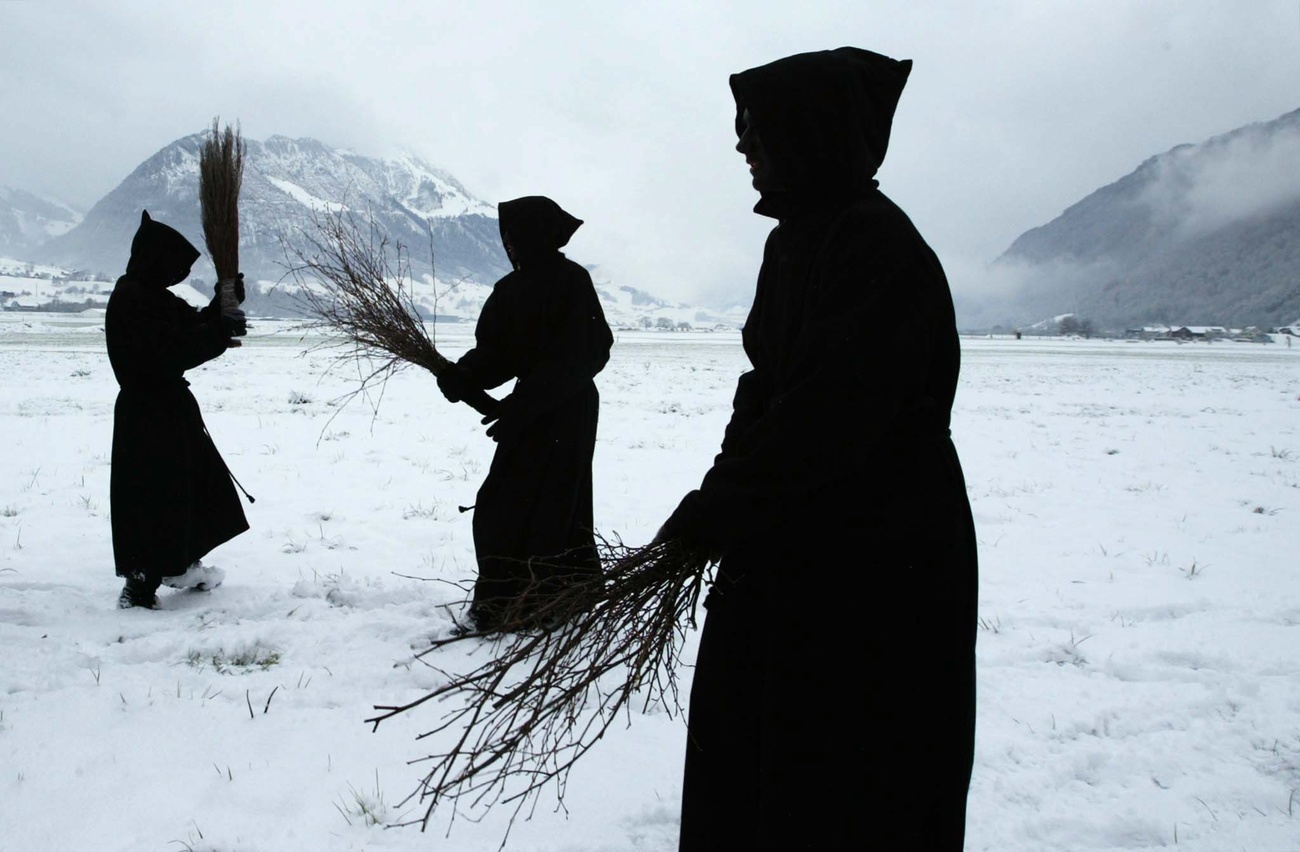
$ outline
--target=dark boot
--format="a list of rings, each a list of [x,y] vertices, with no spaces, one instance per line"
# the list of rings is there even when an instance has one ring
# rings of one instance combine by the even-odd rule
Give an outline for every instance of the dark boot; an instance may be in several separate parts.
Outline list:
[[[139,607],[150,609],[158,609],[158,603],[156,592],[159,585],[158,581],[144,578],[128,577],[120,594],[117,603],[118,609],[127,609]]]

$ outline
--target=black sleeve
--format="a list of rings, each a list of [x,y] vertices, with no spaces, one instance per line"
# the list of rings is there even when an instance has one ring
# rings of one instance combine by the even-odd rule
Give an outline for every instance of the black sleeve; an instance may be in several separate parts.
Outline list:
[[[222,355],[227,349],[229,337],[220,324],[219,315],[210,305],[200,310],[193,307],[176,295],[166,291],[149,292],[137,287],[122,288],[114,307],[118,327],[117,343],[131,351],[133,362],[147,366],[148,371],[164,375],[177,375]]]
[[[457,361],[457,366],[463,369],[469,381],[478,389],[493,389],[517,376],[504,347],[509,335],[506,298],[501,295],[505,291],[504,280],[497,284],[485,302],[475,327],[475,347],[463,354]]]
[[[756,368],[744,373],[739,377],[733,400],[732,414],[725,431],[719,455],[715,458],[715,464],[729,455],[734,454],[741,443],[743,437],[762,416],[765,406],[765,400],[763,390],[763,376]]]

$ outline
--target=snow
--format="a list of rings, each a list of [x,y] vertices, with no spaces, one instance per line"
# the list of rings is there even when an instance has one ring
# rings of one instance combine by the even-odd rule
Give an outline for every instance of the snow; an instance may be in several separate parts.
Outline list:
[[[210,593],[162,590],[162,611],[117,611],[109,529],[109,456],[115,388],[95,319],[63,315],[0,315],[0,626],[0,850],[496,850],[510,814],[494,810],[478,822],[441,813],[430,833],[373,826],[413,815],[407,796],[432,745],[415,740],[442,712],[430,705],[369,731],[371,705],[413,699],[437,681],[412,655],[449,628],[474,565],[468,513],[494,448],[469,408],[445,404],[431,378],[412,369],[392,380],[377,411],[360,399],[339,407],[350,377],[289,322],[260,321],[241,349],[188,374],[217,444],[256,503],[246,508],[253,528],[204,560],[227,570],[225,584]],[[966,849],[1026,852],[1165,848],[1294,852],[1300,843],[1300,578],[1294,569],[1300,511],[1300,348],[1227,342],[1181,347],[1135,341],[967,339],[953,430],[967,473],[981,547],[978,740]],[[746,365],[737,336],[619,332],[611,363],[598,379],[603,405],[594,474],[598,528],[641,544],[706,470],[726,424],[735,379]],[[632,717],[577,765],[559,810],[550,794],[511,830],[508,849],[578,852],[675,849],[685,727],[662,711]],[[436,327],[441,350],[453,357],[472,341],[472,326]],[[469,664],[467,647],[438,658],[451,668]]]
[[[413,153],[405,151],[388,162],[395,168],[404,171],[414,183],[413,190],[401,200],[403,204],[432,218],[451,218],[466,215],[479,215],[497,218],[496,206],[476,199],[448,172],[431,166]],[[440,196],[440,206],[435,209],[426,209],[418,191],[425,183],[432,184]]]
[[[57,276],[66,275],[66,270],[60,267],[36,264],[12,258],[0,256],[0,274],[7,275],[19,275],[26,276],[29,265],[33,272],[47,276],[53,275]]]
[[[266,176],[267,181],[296,201],[312,210],[321,210],[334,213],[346,212],[350,209],[345,205],[319,198],[292,182],[271,176]]]

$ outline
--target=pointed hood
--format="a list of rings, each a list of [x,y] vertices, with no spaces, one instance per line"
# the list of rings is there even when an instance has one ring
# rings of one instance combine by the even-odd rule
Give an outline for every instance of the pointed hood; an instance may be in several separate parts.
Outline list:
[[[730,76],[730,84],[737,106],[737,135],[743,131],[742,114],[747,109],[775,169],[789,185],[788,194],[802,200],[824,202],[853,198],[875,187],[874,177],[885,157],[896,107],[912,67],[911,60],[897,60],[859,48],[843,47],[833,50],[797,54]],[[756,211],[765,213],[762,201]]]
[[[499,203],[498,210],[500,229],[503,242],[510,245],[517,266],[536,262],[557,253],[584,222],[564,211],[555,201],[543,196],[527,196]]]
[[[152,219],[146,210],[142,212],[141,223],[133,239],[126,274],[145,284],[166,288],[178,283],[188,276],[193,265],[201,254],[186,238],[173,228]]]

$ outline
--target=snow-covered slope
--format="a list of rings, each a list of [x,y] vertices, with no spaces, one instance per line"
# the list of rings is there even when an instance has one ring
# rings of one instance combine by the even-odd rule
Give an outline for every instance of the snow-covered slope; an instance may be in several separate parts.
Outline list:
[[[72,229],[82,220],[82,214],[58,200],[41,197],[17,188],[0,186],[0,255],[25,255],[41,244]]]

